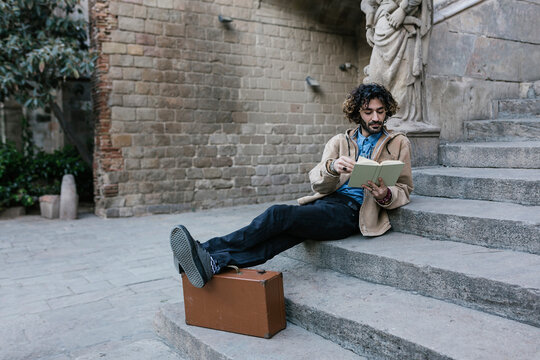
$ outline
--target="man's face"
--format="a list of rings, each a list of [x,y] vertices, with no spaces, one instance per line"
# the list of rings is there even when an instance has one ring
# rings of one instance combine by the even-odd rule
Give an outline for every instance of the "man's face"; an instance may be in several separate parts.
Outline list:
[[[362,135],[367,137],[372,134],[376,134],[382,131],[384,121],[386,117],[386,111],[382,103],[379,99],[375,98],[370,100],[370,102],[360,110],[361,119],[360,123],[362,131]]]

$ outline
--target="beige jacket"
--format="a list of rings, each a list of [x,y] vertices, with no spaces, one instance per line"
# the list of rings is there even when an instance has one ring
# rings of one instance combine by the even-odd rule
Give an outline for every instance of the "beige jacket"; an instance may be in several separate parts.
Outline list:
[[[376,236],[381,235],[391,228],[386,209],[394,209],[409,203],[413,188],[410,153],[411,151],[409,139],[402,133],[389,132],[384,128],[384,132],[373,149],[372,159],[379,162],[386,160],[402,160],[405,165],[395,185],[389,187],[392,194],[391,202],[386,205],[380,205],[369,192],[364,192],[364,200],[360,210],[359,219],[359,230],[365,236]],[[329,172],[328,166],[333,160],[345,155],[355,159],[358,153],[358,148],[354,134],[356,129],[348,129],[345,134],[339,134],[330,139],[326,145],[323,153],[321,162],[312,169],[309,174],[312,190],[316,193],[298,199],[298,203],[302,205],[317,200],[334,192],[349,179],[350,174],[342,174],[337,176]]]

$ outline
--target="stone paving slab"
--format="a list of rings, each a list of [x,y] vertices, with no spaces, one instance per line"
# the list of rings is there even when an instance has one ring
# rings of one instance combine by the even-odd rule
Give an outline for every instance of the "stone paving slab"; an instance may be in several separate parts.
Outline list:
[[[153,318],[162,305],[181,301],[181,281],[174,271],[168,238],[169,231],[175,224],[184,223],[201,242],[215,235],[232,231],[246,224],[271,204],[262,204],[171,215],[158,215],[134,218],[102,219],[90,214],[81,214],[80,219],[67,221],[47,219],[32,215],[0,221],[0,360],[42,359],[47,360],[115,358],[119,359],[180,359],[162,344],[152,325]]]

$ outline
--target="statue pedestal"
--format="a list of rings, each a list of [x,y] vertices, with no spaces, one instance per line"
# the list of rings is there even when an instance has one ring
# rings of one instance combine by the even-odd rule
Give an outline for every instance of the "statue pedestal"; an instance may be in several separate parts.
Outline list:
[[[412,152],[411,157],[412,167],[433,166],[437,166],[439,163],[439,144],[440,128],[426,123],[400,124],[393,124],[390,119],[387,124],[388,129],[404,133],[406,134],[411,143]]]

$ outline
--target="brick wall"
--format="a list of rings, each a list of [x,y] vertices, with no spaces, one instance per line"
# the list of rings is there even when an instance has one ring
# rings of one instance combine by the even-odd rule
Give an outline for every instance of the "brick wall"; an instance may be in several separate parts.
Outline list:
[[[339,71],[338,65],[348,61],[361,70],[368,60],[370,50],[362,37],[364,25],[358,2],[226,0],[204,1],[158,0],[99,1],[90,2],[93,46],[100,55],[97,75],[94,81],[94,104],[96,116],[95,171],[96,213],[108,217],[177,212],[202,208],[291,199],[310,193],[307,173],[319,159],[324,144],[331,136],[349,127],[341,112],[341,104],[347,92],[361,81],[360,70]],[[304,81],[308,75],[321,82],[320,91],[314,91]],[[218,22],[219,13],[235,20],[228,25]]]

